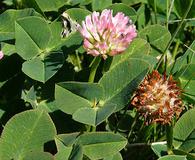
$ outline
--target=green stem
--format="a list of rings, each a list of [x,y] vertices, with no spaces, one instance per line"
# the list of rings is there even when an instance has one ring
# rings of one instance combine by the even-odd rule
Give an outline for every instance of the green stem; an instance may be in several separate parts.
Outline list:
[[[169,0],[166,0],[166,25],[168,31],[169,19]]]
[[[157,123],[155,121],[154,126],[154,140],[153,138],[154,142],[155,142],[157,138]]]
[[[91,132],[95,132],[96,131],[96,127],[95,126],[91,126],[90,131]]]
[[[154,0],[154,12],[155,20],[155,24],[157,24],[157,9],[156,0]]]
[[[165,126],[166,128],[166,132],[167,146],[167,150],[168,154],[172,154],[172,149],[173,135],[173,126],[174,125],[170,124]]]
[[[127,137],[128,141],[129,141],[130,138],[134,129],[134,128],[139,116],[139,113],[137,112],[131,126],[129,133]]]
[[[101,61],[101,58],[99,57],[95,57],[91,64],[90,63],[91,69],[90,74],[88,82],[94,82],[95,77],[97,69]]]
[[[160,58],[157,64],[156,69],[158,69],[165,56],[167,51],[171,45],[176,36],[184,22],[184,20],[187,16],[188,12],[189,12],[193,1],[191,0],[189,5],[186,11],[181,20],[181,22],[178,26],[170,40],[164,51],[164,52]]]
[[[173,49],[172,59],[174,59],[174,62],[170,70],[170,75],[168,76],[172,75],[172,73],[176,63],[176,59],[175,59],[177,54],[178,48],[179,50],[180,41],[178,40],[177,39],[176,44],[174,50]]]
[[[79,71],[82,70],[81,62],[80,58],[78,54],[78,51],[76,51],[76,56],[78,67],[79,67]]]
[[[122,115],[122,116],[118,122],[115,129],[114,133],[117,133],[118,131],[119,125],[124,118],[127,111],[129,107],[129,105],[127,105]]]
[[[91,69],[88,82],[89,82],[93,83],[94,81],[97,69],[101,61],[101,58],[99,57],[95,57],[90,65]],[[90,128],[90,132],[95,132],[96,131],[96,127],[95,126],[91,126]]]
[[[169,4],[169,0],[167,0],[167,25],[166,23],[167,27],[168,30],[169,21],[169,18],[173,8],[174,4],[174,0],[172,0],[170,4],[170,8],[168,10]]]
[[[180,40],[178,38],[176,41],[176,44],[174,48],[172,56],[174,60],[177,54],[178,49],[180,44]]]

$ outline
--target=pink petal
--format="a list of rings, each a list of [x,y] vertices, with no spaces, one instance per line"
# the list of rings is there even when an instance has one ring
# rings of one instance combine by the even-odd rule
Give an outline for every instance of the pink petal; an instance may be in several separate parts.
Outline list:
[[[126,17],[123,12],[118,12],[113,18],[113,11],[108,9],[104,9],[101,13],[95,11],[90,15],[86,17],[85,21],[82,22],[82,26],[81,30],[79,27],[79,30],[84,38],[84,47],[87,51],[87,54],[90,54],[94,56],[102,56],[105,60],[107,57],[107,55],[114,56],[114,55],[123,53],[127,47],[128,47],[131,42],[137,35],[136,27],[132,23],[132,22],[127,15]]]
[[[1,50],[0,52],[0,58],[1,60],[4,56],[3,52]]]

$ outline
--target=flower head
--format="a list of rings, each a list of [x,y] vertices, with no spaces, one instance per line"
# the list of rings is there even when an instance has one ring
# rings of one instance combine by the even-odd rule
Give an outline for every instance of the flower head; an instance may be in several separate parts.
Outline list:
[[[2,51],[0,51],[0,61],[4,56],[4,55]]]
[[[86,18],[82,23],[82,27],[78,28],[80,32],[84,38],[84,47],[87,51],[87,53],[92,55],[95,56],[101,56],[105,59],[106,59],[108,55],[111,56],[122,53],[128,46],[133,39],[137,36],[136,28],[135,25],[133,25],[131,20],[121,12],[118,12],[114,17],[112,11],[112,10],[105,9],[100,13],[94,11],[90,16],[89,14]]]
[[[166,75],[161,76],[156,70],[155,70],[145,78],[141,84],[136,92],[134,97],[131,102],[132,105],[136,107],[138,111],[145,119],[147,124],[154,122],[158,122],[164,124],[170,123],[172,119],[174,116],[178,117],[182,110],[182,102],[180,97],[181,93],[181,89],[178,87],[176,81],[173,80],[172,76],[170,76],[167,80]]]

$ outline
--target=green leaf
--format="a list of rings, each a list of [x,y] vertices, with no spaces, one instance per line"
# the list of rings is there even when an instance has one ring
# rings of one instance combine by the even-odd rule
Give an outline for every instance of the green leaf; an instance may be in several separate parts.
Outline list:
[[[61,134],[57,135],[55,139],[57,146],[58,150],[61,146],[61,143],[63,143],[63,146],[69,147],[73,145],[75,142],[77,138],[80,134],[81,133],[77,132],[75,133]],[[59,144],[58,146],[58,142],[60,142]]]
[[[165,141],[165,143],[163,142],[154,142],[156,143],[152,143],[151,147],[155,154],[159,157],[161,157],[167,154],[167,146]]]
[[[36,10],[32,9],[28,9],[18,10],[9,9],[11,10],[7,10],[0,15],[0,41],[3,41],[13,39],[15,38],[15,21],[19,19],[20,18],[31,16],[39,15],[34,11]]]
[[[60,160],[65,159],[63,160],[68,160],[68,159],[70,155],[72,150],[72,146],[68,147],[64,145],[64,143],[60,138],[56,137],[55,140],[58,152],[57,153],[55,156],[55,160]]]
[[[61,34],[62,32],[62,26],[61,22],[57,22],[56,21],[52,22],[49,26],[52,34],[52,36],[49,42],[48,46],[51,48],[56,48],[56,46],[59,46],[63,41]]]
[[[96,122],[96,113],[95,109],[89,108],[81,108],[77,110],[73,115],[73,119],[82,123],[95,126]]]
[[[142,54],[144,55],[140,54],[134,54],[130,56],[132,57],[130,58],[136,58],[144,61],[150,64],[151,65],[151,69],[155,66],[158,61],[156,57],[150,55]]]
[[[110,156],[104,158],[103,160],[123,160],[123,159],[120,153],[116,153],[118,154]]]
[[[112,4],[112,0],[92,0],[92,10],[94,11],[98,11],[102,10],[106,8]]]
[[[190,63],[195,63],[195,40],[194,40],[189,47],[185,53],[185,55],[189,55],[189,59]]]
[[[82,152],[82,147],[77,145],[75,145],[73,144],[77,141],[76,140],[80,133],[72,133],[70,134],[63,134],[57,135],[55,140],[57,147],[58,152],[57,153],[55,156],[55,159],[58,160],[81,160],[82,158],[83,153]]]
[[[22,159],[29,153],[27,152],[36,151],[43,151],[44,143],[54,139],[54,137],[56,134],[56,130],[54,125],[50,117],[46,112],[39,110],[29,110],[18,114],[11,118],[7,123],[4,128],[0,141],[0,159],[3,160],[18,159]]]
[[[187,160],[194,160],[195,158],[195,154],[193,153],[188,153],[182,150],[174,149],[172,150],[175,155],[182,155],[187,156]]]
[[[114,112],[119,110],[125,106],[129,102],[131,95],[132,97],[133,92],[144,77],[148,70],[149,64],[143,61],[136,59],[129,59],[114,66],[111,70],[104,74],[104,75],[98,84],[91,84],[75,82],[71,82],[59,83],[60,87],[56,87],[56,93],[55,106],[60,109],[64,112],[73,115],[73,119],[82,123],[90,125],[96,126],[106,119]],[[120,70],[126,70],[126,68],[134,68],[135,72],[128,70],[126,74],[126,72],[120,72]],[[94,104],[99,101],[99,105]],[[120,79],[116,79],[116,77],[120,77]],[[123,81],[122,77],[126,77]],[[109,80],[113,78],[113,82]],[[102,90],[101,84],[103,86],[103,92]],[[82,101],[79,104],[78,101]],[[63,102],[66,101],[66,103]]]
[[[185,65],[179,70],[179,71],[176,75],[177,78],[181,78],[187,80],[195,80],[195,64],[191,64],[193,63]]]
[[[195,65],[195,53],[192,51],[195,51],[195,41],[193,41],[191,45],[190,45],[188,49],[184,54],[184,55],[181,56],[177,58],[174,66],[173,73],[174,73],[181,70],[181,68],[188,64],[189,63],[194,63]]]
[[[189,152],[193,149],[195,148],[195,109],[190,109],[179,119],[174,128],[173,136],[174,138],[173,144],[176,149],[180,149]]]
[[[86,133],[80,136],[77,143],[83,146],[83,153],[88,157],[91,159],[98,159],[105,158],[105,157],[113,155],[120,151],[120,150],[124,148],[127,143],[127,141],[123,136],[107,132],[97,132],[99,133],[93,132],[95,133]]]
[[[59,84],[61,85],[59,86],[62,86],[73,93],[78,95],[92,102],[94,102],[94,100],[98,100],[97,101],[103,98],[104,90],[103,92],[103,87],[101,86],[97,83],[93,83],[79,82],[64,82]]]
[[[122,3],[116,3],[106,8],[110,9],[114,10],[113,11],[114,16],[117,12],[121,12],[123,13],[131,19],[134,24],[137,19],[137,14],[134,8],[130,7],[129,6]]]
[[[71,34],[67,37],[62,40],[62,45],[67,46],[65,47],[69,47],[77,45],[81,45],[83,39],[80,34],[79,32],[75,32]]]
[[[103,121],[115,111],[116,107],[116,105],[112,104],[105,104],[105,105],[101,107],[89,108],[81,108],[76,111],[73,115],[73,119],[82,123],[94,126],[97,126],[99,124]]]
[[[56,155],[55,156],[55,160],[63,160],[61,159],[65,160],[69,160],[70,154],[71,156],[72,147],[63,147],[65,148],[61,147],[60,151],[59,149]]]
[[[147,16],[146,13],[145,15],[147,8],[145,4],[142,4],[137,11],[137,26],[138,30],[140,30],[144,28],[147,22]]]
[[[160,14],[165,13],[164,14],[166,13],[166,9],[167,5],[166,1],[162,0],[159,0],[155,2],[154,0],[148,0],[149,5],[151,6],[154,11],[155,11],[155,6],[156,8],[156,12],[158,13],[162,13]],[[158,18],[163,15],[158,14],[160,15],[156,15],[159,16]],[[169,6],[170,8],[170,4],[169,2]]]
[[[83,98],[69,91],[59,84],[60,85],[56,85],[55,90],[55,103],[56,107],[60,109],[64,112],[68,114],[72,114],[78,110],[78,109],[86,107],[90,108],[91,106],[90,102]]]
[[[74,6],[79,4],[81,6],[90,4],[92,0],[68,0],[66,4],[69,5]]]
[[[182,78],[179,78],[181,86],[181,87],[184,91],[184,94],[188,94],[194,96],[195,96],[195,89],[194,91],[195,85],[195,80],[186,80]]]
[[[42,53],[45,53],[42,51],[46,50],[47,47],[52,35],[51,31],[49,27],[49,26],[45,20],[39,17],[31,16],[33,17],[27,17],[16,21],[15,29],[16,31],[15,38],[16,36],[16,50],[19,55],[26,60],[30,59]]]
[[[52,34],[52,36],[50,40],[48,45],[49,49],[46,49],[46,51],[49,50],[58,50],[62,48],[60,47],[66,46],[64,47],[68,47],[68,48],[72,46],[81,45],[81,43],[83,39],[80,34],[79,32],[71,32],[67,37],[63,37],[61,36],[62,30],[62,26],[61,22],[57,22],[56,21],[52,22],[49,26]]]
[[[116,107],[115,104],[104,104],[102,107],[101,105],[93,106],[95,102],[96,104],[102,97],[103,99],[103,88],[98,84],[92,84],[76,82],[65,82],[63,83],[59,83],[60,87],[64,88],[64,91],[60,89],[56,89],[56,98],[55,103],[56,101],[56,107],[59,107],[60,109],[66,113],[72,114],[73,115],[73,119],[79,122],[90,125],[96,126],[106,119],[109,116],[114,112]],[[74,99],[71,100],[71,105],[75,105],[73,110],[73,107],[70,108],[70,104],[68,103],[64,104],[64,102],[62,108],[60,104],[60,97],[59,100],[57,94],[59,94],[60,90],[62,95],[62,92],[64,97],[63,99],[64,101],[65,97],[69,98],[68,94],[63,93],[64,92],[66,92],[76,98]],[[80,100],[79,99],[85,103],[78,105],[76,101]],[[73,104],[72,100],[75,102]],[[68,89],[69,91],[65,90]],[[75,99],[79,98],[78,99],[78,100]],[[71,109],[72,111],[69,110]]]
[[[152,48],[152,53],[150,54],[154,55],[158,55],[159,53],[163,53],[171,38],[171,34],[170,33],[164,26],[158,25],[152,25],[148,26],[143,29],[139,32],[139,37],[140,37],[148,41],[150,44]]]
[[[44,152],[38,152],[36,151],[34,152],[35,151],[27,153],[23,159],[24,160],[53,160],[54,158],[50,153]]]
[[[2,50],[4,54],[5,55],[9,56],[15,53],[16,53],[15,45],[10,44],[6,43],[2,43]]]
[[[146,40],[139,38],[135,38],[129,46],[124,52],[124,53],[118,55],[113,57],[113,60],[111,66],[112,67],[117,64],[124,60],[129,59],[127,58],[133,57],[138,55],[139,56],[144,56],[149,54],[151,49],[149,44]]]
[[[41,10],[43,12],[54,11],[58,11],[59,8],[66,4],[67,0],[23,0],[23,4],[24,2],[28,7],[32,7],[37,9],[39,11]]]
[[[32,86],[28,91],[22,92],[22,98],[25,102],[29,102],[31,104],[32,108],[37,108],[38,102],[37,104],[37,99],[36,92],[34,88],[34,86]]]
[[[62,52],[57,52],[55,53],[51,53],[43,59],[41,57],[37,57],[27,61],[23,63],[22,70],[23,72],[31,78],[33,79],[44,83],[52,77],[62,66],[64,62],[64,56]]]
[[[176,0],[175,2],[174,0],[174,5],[177,12],[180,17],[184,17],[183,16],[185,13],[187,8],[190,7],[191,7],[191,8],[187,16],[188,18],[192,17],[191,18],[195,17],[195,11],[194,9],[195,5],[195,1],[191,0],[185,1],[187,0]],[[192,1],[193,1],[191,5],[192,6],[189,6],[191,2]]]
[[[82,21],[85,20],[85,17],[90,14],[91,14],[91,12],[87,10],[79,8],[72,8],[65,11],[65,12],[69,15],[71,19],[76,21],[81,24]]]
[[[157,160],[187,160],[186,157],[187,156],[173,155],[168,155],[166,156],[161,157]]]
[[[145,3],[147,3],[147,0],[122,0],[122,4],[123,3],[130,6],[131,5],[137,4],[138,3],[142,3],[140,2]]]
[[[116,65],[103,75],[104,76],[100,79],[99,84],[103,86],[105,93],[104,100],[103,98],[103,103],[112,103],[117,105],[116,107],[116,111],[117,111],[123,108],[129,101],[134,91],[139,84],[145,76],[146,75],[149,68],[149,64],[144,61],[137,59],[128,59],[126,60],[121,62]]]

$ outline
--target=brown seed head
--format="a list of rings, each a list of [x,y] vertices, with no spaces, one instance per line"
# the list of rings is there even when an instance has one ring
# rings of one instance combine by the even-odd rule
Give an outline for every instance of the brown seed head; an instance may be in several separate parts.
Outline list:
[[[136,107],[138,112],[145,118],[146,124],[149,124],[155,122],[166,124],[170,123],[172,119],[174,116],[178,117],[182,110],[182,101],[180,97],[181,93],[181,90],[177,85],[176,81],[174,81],[171,75],[167,80],[166,75],[161,76],[158,71],[154,70],[152,73],[145,77],[145,78],[138,88],[131,102],[132,105]]]

